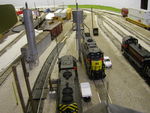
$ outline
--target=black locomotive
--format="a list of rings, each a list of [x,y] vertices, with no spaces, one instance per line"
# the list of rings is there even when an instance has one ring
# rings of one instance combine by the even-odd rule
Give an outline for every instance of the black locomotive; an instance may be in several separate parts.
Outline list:
[[[138,69],[142,72],[144,76],[150,77],[150,52],[148,51],[139,44],[138,45],[138,40],[135,38],[131,36],[126,36],[128,37],[124,37],[122,43],[121,48],[123,53],[128,59],[134,63],[137,68],[138,66]]]
[[[102,51],[98,48],[96,43],[92,38],[89,33],[85,33],[83,39],[81,43],[82,51],[83,58],[84,60],[85,66],[87,73],[87,74],[89,77],[89,79],[93,80],[104,79],[106,75],[105,74],[105,68],[103,60],[104,55]]]
[[[80,100],[79,97],[80,97],[80,93],[79,93],[80,91],[78,78],[77,73],[77,65],[76,60],[73,56],[67,55],[62,57],[61,57],[58,62],[59,70],[59,74],[60,80],[58,88],[58,112],[61,113],[78,113],[78,104]]]

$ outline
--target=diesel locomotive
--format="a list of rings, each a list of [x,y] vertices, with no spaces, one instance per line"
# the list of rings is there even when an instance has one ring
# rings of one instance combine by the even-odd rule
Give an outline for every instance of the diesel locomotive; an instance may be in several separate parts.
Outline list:
[[[121,49],[123,53],[123,55],[125,55],[128,59],[134,63],[136,67],[141,71],[139,72],[142,72],[144,76],[146,76],[150,77],[150,52],[148,51],[139,44],[138,45],[138,40],[135,38],[131,36],[126,36],[128,37],[124,37],[122,42]]]
[[[60,79],[58,87],[58,113],[78,113],[80,100],[81,100],[80,97],[81,93],[79,93],[80,91],[78,78],[77,71],[77,65],[76,60],[73,56],[67,55],[62,57],[61,57],[58,62],[59,72],[59,77]]]
[[[89,79],[93,80],[104,79],[106,75],[105,74],[105,68],[103,60],[104,56],[103,52],[98,48],[96,43],[92,38],[89,33],[85,33],[83,37],[83,39],[81,43],[81,49],[82,53],[85,66],[87,74],[89,78]]]

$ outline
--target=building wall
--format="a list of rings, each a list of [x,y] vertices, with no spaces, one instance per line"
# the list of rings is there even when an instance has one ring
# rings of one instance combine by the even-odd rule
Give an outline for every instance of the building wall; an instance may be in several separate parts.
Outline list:
[[[110,6],[118,8],[122,8],[124,7],[129,8],[133,8],[140,9],[141,1],[142,0],[77,0],[80,6],[81,5],[86,4],[101,5]],[[27,2],[28,2],[29,7],[34,7],[34,1],[36,5],[37,6],[45,6],[49,5],[47,6],[53,5],[53,2],[54,0],[33,0],[35,1],[27,0],[0,0],[0,4],[9,3],[11,3],[18,7],[18,6],[22,7],[26,6],[24,5],[26,1]],[[75,5],[75,0],[55,0],[55,1],[55,4],[58,5],[64,5],[62,4],[66,5],[71,4]],[[149,4],[148,2],[148,8],[150,11],[150,0],[148,0]]]
[[[150,0],[148,0],[148,10],[150,10]]]
[[[111,0],[111,3],[110,0],[94,0],[94,2],[90,2],[93,0],[77,0],[80,1],[81,4],[86,4],[84,3],[89,4],[90,4],[90,3],[99,5],[112,6],[118,8],[127,7],[138,8],[139,9],[140,8],[140,4],[141,0]]]

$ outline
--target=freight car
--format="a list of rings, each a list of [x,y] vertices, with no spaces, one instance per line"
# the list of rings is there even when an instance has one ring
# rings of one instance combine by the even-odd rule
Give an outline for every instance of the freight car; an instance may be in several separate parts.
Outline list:
[[[97,47],[96,43],[91,37],[89,33],[85,33],[81,44],[82,49],[82,53],[84,61],[87,74],[89,78],[89,79],[93,80],[104,79],[106,75],[105,74],[105,68],[103,60],[104,56],[102,51]]]
[[[129,9],[123,8],[121,12],[122,16],[127,18],[125,18],[125,19],[130,22],[144,28],[149,29],[150,29],[150,11],[142,9],[138,9],[128,8]]]
[[[148,51],[139,44],[138,45],[138,40],[135,38],[131,36],[126,36],[128,37],[124,37],[122,42],[121,49],[123,53],[129,60],[133,62],[138,69],[142,72],[144,76],[150,77],[150,52]]]
[[[60,80],[58,90],[58,113],[78,113],[79,107],[79,102],[81,97],[81,93],[79,93],[80,91],[78,78],[77,71],[77,65],[76,60],[73,56],[67,55],[62,57],[61,57],[58,62],[59,70],[59,76]]]
[[[63,31],[63,27],[61,22],[58,22],[54,23],[49,26],[45,27],[43,31],[49,31],[51,35],[52,40],[56,37]]]
[[[128,15],[128,9],[126,8],[122,8],[121,11],[121,13],[123,17],[127,17]]]

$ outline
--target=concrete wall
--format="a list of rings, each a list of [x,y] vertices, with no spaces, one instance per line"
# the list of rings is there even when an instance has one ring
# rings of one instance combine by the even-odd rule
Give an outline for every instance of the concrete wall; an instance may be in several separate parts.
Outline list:
[[[43,32],[39,34],[36,38],[36,45],[38,53],[38,57],[39,56],[45,51],[45,48],[46,50],[49,45],[50,45],[51,41],[51,36],[49,32]],[[29,49],[27,45],[27,43],[25,46],[21,48],[21,52],[22,54],[25,58],[28,63],[29,53]]]
[[[51,37],[50,33],[44,36],[46,37],[37,44],[38,55],[40,56],[45,50],[45,48],[46,50],[49,45],[50,45],[51,41]]]

